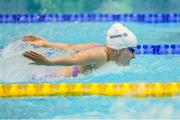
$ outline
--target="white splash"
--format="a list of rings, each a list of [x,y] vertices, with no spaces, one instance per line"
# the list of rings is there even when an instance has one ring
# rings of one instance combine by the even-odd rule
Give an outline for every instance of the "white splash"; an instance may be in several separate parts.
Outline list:
[[[57,68],[58,67],[40,66],[33,65],[29,65],[27,64],[31,61],[22,56],[22,53],[26,51],[33,50],[41,53],[45,55],[50,57],[55,56],[58,54],[59,54],[55,49],[51,49],[35,48],[32,46],[26,44],[19,40],[16,41],[8,45],[4,48],[2,49],[0,59],[0,81],[1,83],[27,82],[37,82],[35,81],[41,82],[45,81],[49,78],[51,78],[53,77],[49,74],[52,72],[56,70]],[[46,74],[48,73],[49,75]]]

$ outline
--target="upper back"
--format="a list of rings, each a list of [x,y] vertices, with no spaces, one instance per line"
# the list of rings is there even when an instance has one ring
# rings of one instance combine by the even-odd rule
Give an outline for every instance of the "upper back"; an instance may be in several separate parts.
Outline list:
[[[97,45],[99,46],[93,46],[86,49],[84,49],[76,53],[76,55],[77,53],[79,57],[85,57],[85,59],[89,59],[89,61],[93,61],[90,63],[95,65],[104,64],[107,60],[107,55],[105,51],[105,47],[101,45]]]

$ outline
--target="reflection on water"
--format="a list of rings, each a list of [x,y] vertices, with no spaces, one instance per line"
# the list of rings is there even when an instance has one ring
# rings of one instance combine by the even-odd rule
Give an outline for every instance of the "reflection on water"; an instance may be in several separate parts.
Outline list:
[[[177,0],[47,0],[49,1],[43,0],[1,0],[0,3],[0,13],[170,13],[175,12],[173,13],[178,13],[180,12],[179,1]]]

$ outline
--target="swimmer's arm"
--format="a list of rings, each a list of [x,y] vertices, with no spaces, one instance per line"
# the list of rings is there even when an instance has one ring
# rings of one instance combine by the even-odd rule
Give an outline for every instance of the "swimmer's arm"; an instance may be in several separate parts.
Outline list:
[[[107,60],[103,59],[106,57],[101,56],[98,54],[97,53],[95,54],[90,53],[86,52],[82,52],[75,54],[71,56],[60,57],[52,58],[48,58],[36,52],[32,51],[26,51],[24,54],[23,52],[23,56],[33,61],[28,64],[43,65],[52,66],[59,65],[64,66],[81,65],[82,65],[99,64]]]
[[[50,47],[55,48],[66,51],[67,50],[71,50],[75,52],[76,52],[83,49],[88,48],[92,46],[96,45],[96,43],[92,43],[76,44],[70,44],[60,43],[48,41],[48,40],[42,37],[37,36],[33,35],[27,35],[29,36],[25,36],[22,38],[22,42],[23,41],[28,44],[39,47]]]
[[[77,44],[68,44],[62,43],[48,42],[46,45],[46,47],[51,47],[66,51],[71,50],[75,52],[80,51],[80,50],[88,48],[97,44],[98,43],[91,43]]]
[[[99,64],[105,61],[105,59],[103,59],[103,57],[96,54],[90,54],[90,55],[87,53],[78,53],[80,54],[76,54],[72,56],[61,57],[53,58],[50,60],[53,66],[54,65],[61,65],[65,66],[80,65],[86,65],[95,64]]]

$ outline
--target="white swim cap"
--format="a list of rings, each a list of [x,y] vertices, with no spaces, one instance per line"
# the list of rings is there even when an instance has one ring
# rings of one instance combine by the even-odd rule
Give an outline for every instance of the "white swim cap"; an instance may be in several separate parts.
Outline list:
[[[136,47],[137,45],[137,40],[135,35],[126,27],[119,23],[114,23],[116,24],[113,24],[107,32],[106,41],[108,47],[113,49],[115,50],[119,50],[125,48],[132,47]]]

